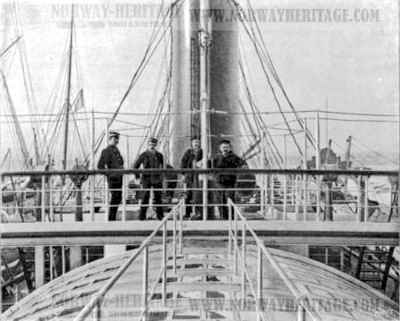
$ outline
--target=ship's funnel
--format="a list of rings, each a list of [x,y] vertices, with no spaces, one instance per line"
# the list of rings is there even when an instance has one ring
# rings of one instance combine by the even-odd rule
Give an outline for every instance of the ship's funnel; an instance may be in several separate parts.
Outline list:
[[[179,161],[184,151],[190,144],[190,137],[200,135],[200,38],[204,39],[204,31],[200,27],[200,14],[207,14],[209,22],[207,33],[209,39],[208,46],[209,51],[207,68],[209,83],[209,120],[208,124],[209,134],[210,150],[213,155],[218,147],[218,142],[223,138],[230,139],[237,148],[239,130],[238,99],[239,80],[238,65],[239,58],[237,21],[232,8],[228,0],[215,0],[209,1],[210,10],[206,12],[200,12],[200,0],[185,0],[180,6],[175,8],[172,35],[173,62],[172,69],[173,98],[171,110],[170,127],[170,149],[171,161],[174,167],[179,166]]]

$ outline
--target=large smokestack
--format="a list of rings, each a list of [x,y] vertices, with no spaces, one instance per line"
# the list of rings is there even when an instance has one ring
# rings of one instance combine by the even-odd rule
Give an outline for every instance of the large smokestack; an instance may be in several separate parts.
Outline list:
[[[212,0],[210,3],[213,15],[212,20],[212,45],[210,49],[210,106],[211,110],[210,119],[211,149],[212,153],[216,152],[218,147],[218,143],[222,138],[226,137],[231,140],[236,149],[239,141],[238,137],[240,126],[238,111],[239,107],[238,103],[239,87],[239,56],[238,35],[237,20],[229,21],[233,16],[232,8],[228,0]]]
[[[189,145],[191,136],[200,136],[200,73],[199,66],[200,53],[199,37],[200,33],[199,14],[200,0],[185,0],[180,8],[175,11],[172,36],[173,56],[172,61],[173,65],[172,74],[173,97],[170,122],[171,126],[171,161],[174,167],[177,167],[184,151]],[[239,115],[231,115],[238,112],[238,91],[239,87],[238,80],[238,32],[236,19],[232,19],[232,8],[227,0],[211,0],[210,5],[210,28],[211,44],[209,58],[209,86],[210,120],[209,124],[210,148],[213,155],[217,150],[218,142],[223,138],[228,138],[236,145],[239,126]]]
[[[170,162],[175,167],[179,167],[179,161],[185,148],[186,148],[191,134],[190,128],[191,124],[190,108],[191,96],[191,59],[190,55],[191,51],[191,36],[192,31],[190,14],[191,8],[191,0],[186,0],[181,4],[173,9],[172,40],[172,100],[170,120],[170,131],[171,135],[170,140]]]

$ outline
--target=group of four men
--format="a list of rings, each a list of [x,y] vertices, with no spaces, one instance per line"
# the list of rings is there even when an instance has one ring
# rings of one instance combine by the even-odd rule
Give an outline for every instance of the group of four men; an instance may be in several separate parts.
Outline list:
[[[139,217],[140,220],[145,220],[150,197],[150,190],[153,189],[156,214],[160,221],[163,217],[162,197],[163,179],[162,173],[143,173],[141,180],[143,190],[142,201]],[[102,152],[97,167],[100,169],[124,169],[124,161],[122,156],[117,147],[120,134],[114,131],[110,131],[108,145]],[[224,140],[220,142],[219,151],[213,159],[208,161],[212,168],[238,168],[246,165],[244,160],[233,153],[230,141]],[[150,138],[148,142],[148,149],[139,155],[133,166],[136,169],[160,169],[164,168],[164,157],[156,148],[158,142],[156,138]],[[123,178],[121,174],[117,173],[107,174],[108,185],[111,196],[108,215],[110,221],[116,220],[118,207],[122,199],[122,188]],[[232,190],[236,184],[237,176],[230,174],[216,174],[215,181],[216,186],[219,190],[216,194],[216,199],[219,204],[226,204],[228,198],[234,199],[234,191]],[[181,168],[200,168],[203,160],[203,152],[200,146],[200,140],[194,136],[191,142],[191,148],[187,149],[184,154],[181,161]],[[185,217],[190,218],[191,203],[199,204],[199,192],[195,189],[200,187],[199,176],[192,173],[189,173],[184,176],[187,189],[185,200],[187,205]],[[220,214],[224,220],[228,218],[228,210],[226,206],[220,206]],[[197,216],[200,216],[199,206],[195,206]],[[135,178],[139,178],[138,174]]]

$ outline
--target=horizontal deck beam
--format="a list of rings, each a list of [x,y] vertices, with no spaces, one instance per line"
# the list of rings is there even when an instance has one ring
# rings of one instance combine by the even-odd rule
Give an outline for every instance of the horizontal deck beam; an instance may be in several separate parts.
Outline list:
[[[116,221],[118,222],[42,223],[12,223],[0,225],[0,247],[21,247],[59,245],[71,246],[82,245],[135,244],[144,240],[158,225],[159,221]],[[399,246],[399,225],[390,223],[320,222],[264,221],[247,221],[253,230],[269,245],[301,244],[316,245],[336,245],[361,246],[368,245]],[[229,221],[183,221],[183,228],[184,239],[227,239]],[[168,233],[172,236],[173,222],[168,223]],[[239,231],[242,226],[239,221]]]
[[[384,176],[399,177],[399,171],[395,170],[361,170],[353,169],[345,170],[341,169],[329,170],[323,169],[319,170],[315,169],[253,169],[235,168],[231,169],[225,168],[209,168],[207,169],[116,169],[94,170],[76,170],[54,171],[22,171],[4,172],[0,173],[0,177],[34,176],[63,176],[86,175],[105,175],[116,174],[125,175],[157,173],[160,174],[184,174],[188,173],[199,174],[219,174],[223,173],[228,174],[268,174],[291,175],[335,175],[358,176]]]

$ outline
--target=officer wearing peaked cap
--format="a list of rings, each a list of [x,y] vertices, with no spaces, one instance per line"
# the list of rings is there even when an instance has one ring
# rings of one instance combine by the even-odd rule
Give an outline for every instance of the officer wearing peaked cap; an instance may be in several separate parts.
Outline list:
[[[162,200],[162,191],[161,193],[163,178],[162,174],[158,173],[147,173],[142,175],[141,181],[143,189],[145,189],[142,201],[142,205],[140,211],[139,220],[146,220],[146,215],[147,207],[149,203],[150,195],[150,189],[154,188],[153,192],[154,194],[154,202],[156,209],[157,218],[160,220],[163,218],[163,207],[161,206]],[[133,166],[135,169],[139,169],[141,166],[145,169],[162,169],[164,166],[164,158],[162,154],[156,150],[156,148],[158,141],[156,138],[150,138],[148,142],[148,149],[141,154],[139,156]]]
[[[197,215],[193,217],[201,217],[201,206],[195,206],[199,204],[199,200],[201,200],[201,191],[195,190],[200,187],[199,178],[198,174],[188,173],[184,175],[184,180],[187,185],[187,191],[185,199],[186,209],[185,218],[190,218],[190,214],[192,206],[190,206],[191,203],[195,204],[194,209]],[[191,148],[187,149],[182,157],[181,162],[181,168],[199,168],[200,166],[199,162],[203,159],[203,152],[201,148],[201,143],[199,137],[193,137],[191,140]]]
[[[119,142],[119,138],[120,134],[115,131],[110,131],[108,138],[108,145],[102,152],[99,160],[97,165],[98,169],[124,169],[124,161],[122,156],[117,146]],[[123,176],[120,174],[111,174],[107,176],[108,185],[110,192],[111,196],[108,213],[109,220],[112,221],[116,220],[116,215],[120,204],[122,199],[122,188]]]
[[[235,201],[235,191],[233,190],[236,186],[237,179],[237,175],[231,174],[217,174],[216,177],[217,188],[219,189],[216,194],[218,204],[224,204],[219,207],[219,212],[223,219],[228,219],[228,207],[226,206],[228,198],[229,198]],[[233,169],[247,166],[246,162],[240,157],[233,153],[232,146],[230,141],[225,139],[220,142],[219,151],[216,155],[213,160],[213,168],[229,169]]]

